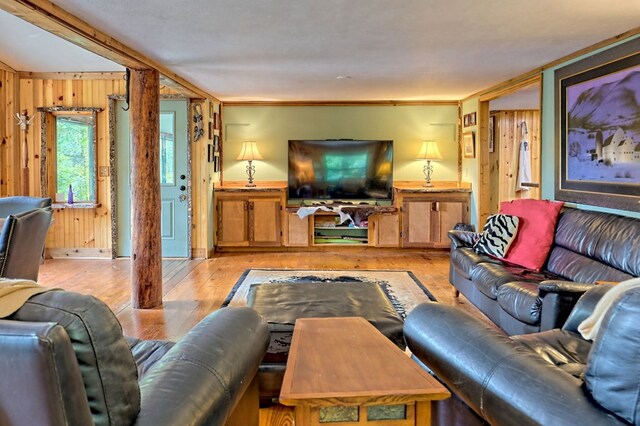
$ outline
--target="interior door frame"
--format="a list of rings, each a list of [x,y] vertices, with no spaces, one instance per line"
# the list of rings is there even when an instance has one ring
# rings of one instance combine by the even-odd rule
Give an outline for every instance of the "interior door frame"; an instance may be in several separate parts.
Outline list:
[[[542,95],[543,77],[541,72],[516,81],[511,81],[480,94],[478,105],[478,120],[477,139],[475,145],[478,162],[478,178],[479,186],[478,190],[479,198],[477,210],[477,219],[481,227],[486,221],[487,217],[491,214],[490,185],[490,179],[491,167],[489,159],[488,145],[489,137],[489,130],[488,126],[490,113],[489,106],[490,101],[517,91],[528,86],[535,84],[540,84],[540,134],[543,135],[542,122],[543,110]],[[459,151],[462,149],[460,144]]]
[[[111,258],[115,259],[117,255],[118,242],[117,203],[117,167],[116,128],[117,122],[116,115],[117,101],[125,100],[125,96],[121,95],[108,95],[109,121],[109,162],[110,178],[111,226]],[[192,177],[192,151],[191,147],[192,133],[191,125],[192,119],[192,107],[193,101],[188,97],[181,95],[164,95],[160,94],[160,101],[165,100],[181,100],[186,101],[187,105],[187,249],[188,255],[187,259],[191,260],[193,257],[192,242],[192,187],[191,183]]]

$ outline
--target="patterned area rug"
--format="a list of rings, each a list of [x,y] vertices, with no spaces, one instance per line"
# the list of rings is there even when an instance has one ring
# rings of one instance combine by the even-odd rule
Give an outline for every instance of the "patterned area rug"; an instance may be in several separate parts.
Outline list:
[[[245,306],[249,289],[252,284],[259,283],[298,283],[302,285],[313,282],[317,283],[321,282],[332,283],[338,282],[358,284],[364,282],[375,282],[380,286],[389,299],[397,313],[404,319],[409,312],[418,304],[429,301],[437,301],[431,293],[410,271],[396,270],[297,270],[275,269],[247,269],[237,282],[221,306]]]

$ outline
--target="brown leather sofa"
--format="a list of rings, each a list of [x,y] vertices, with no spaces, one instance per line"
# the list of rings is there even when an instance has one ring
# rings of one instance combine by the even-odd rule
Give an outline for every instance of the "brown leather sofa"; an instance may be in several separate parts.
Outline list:
[[[0,424],[5,425],[187,425],[258,424],[258,397],[256,373],[269,341],[267,325],[255,311],[249,308],[223,308],[209,315],[177,342],[125,339],[118,321],[106,305],[93,297],[65,291],[51,291],[31,297],[14,315],[0,322]]]
[[[605,285],[594,286],[580,298],[563,327],[542,332],[510,337],[487,325],[460,308],[434,303],[419,304],[410,314],[405,323],[404,332],[408,347],[416,358],[427,366],[452,392],[455,398],[437,403],[433,424],[458,425],[467,426],[481,424],[525,426],[530,425],[640,425],[640,371],[638,367],[638,355],[640,351],[640,288],[630,289],[616,299],[607,313],[593,341],[583,339],[577,330],[580,323],[591,314],[598,301],[612,287]],[[474,411],[469,414],[454,404],[460,400]]]
[[[640,220],[607,213],[565,208],[560,215],[555,232],[554,242],[546,262],[540,273],[502,262],[491,257],[475,253],[471,247],[479,234],[466,231],[449,231],[451,241],[450,283],[497,325],[509,334],[523,334],[558,328],[563,324],[579,297],[597,281],[623,281],[640,275]]]

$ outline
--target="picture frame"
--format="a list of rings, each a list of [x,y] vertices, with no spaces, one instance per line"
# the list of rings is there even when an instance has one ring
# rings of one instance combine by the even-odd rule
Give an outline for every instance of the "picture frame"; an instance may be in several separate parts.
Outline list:
[[[477,123],[477,112],[474,112],[469,114],[470,118],[469,119],[469,125],[472,126],[476,125]]]
[[[475,158],[475,141],[474,132],[466,132],[462,134],[463,149],[463,153],[465,158]]]
[[[214,135],[213,140],[213,148],[214,152],[220,152],[220,145],[219,140],[220,142],[220,138],[218,135]]]
[[[463,127],[469,127],[470,114],[466,114],[464,115],[463,116]]]
[[[208,103],[209,107],[209,118],[212,119],[214,118],[214,103],[212,102],[210,102]]]
[[[220,156],[216,155],[214,155],[213,160],[213,168],[215,173],[216,173],[220,172],[221,162]]]
[[[214,111],[213,118],[214,128],[215,130],[219,130],[220,128],[220,124],[219,119],[220,117],[219,113],[215,112]]]
[[[495,116],[491,115],[489,118],[488,130],[489,136],[488,149],[489,153],[494,153],[495,149]]]
[[[214,161],[214,148],[213,144],[207,144],[207,160],[209,163],[213,163]]]
[[[640,39],[635,39],[555,70],[556,133],[555,196],[556,200],[634,211],[638,211],[640,204],[640,132],[634,125],[640,121],[640,108],[623,100],[630,98],[640,99]]]
[[[210,121],[208,123],[208,139],[211,140],[212,140],[214,135],[213,123],[214,122]]]

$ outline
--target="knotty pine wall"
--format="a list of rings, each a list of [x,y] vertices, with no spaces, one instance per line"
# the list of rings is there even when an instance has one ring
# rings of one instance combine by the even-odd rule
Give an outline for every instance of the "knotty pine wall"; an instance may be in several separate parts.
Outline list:
[[[104,109],[98,114],[97,133],[97,167],[109,166],[109,128],[108,95],[125,95],[125,83],[123,79],[81,80],[63,80],[28,78],[20,78],[19,83],[19,110],[26,109],[30,115],[37,114],[28,133],[30,196],[41,196],[40,179],[40,117],[35,108],[56,106],[77,107],[99,107]],[[111,176],[98,178],[97,192],[99,207],[91,209],[71,208],[56,208],[53,215],[54,221],[46,242],[47,253],[53,257],[111,257],[111,205],[110,200]],[[207,219],[210,215],[208,199],[213,185],[206,157],[206,143],[200,143],[202,139],[197,143],[191,143],[192,151],[192,252],[197,256],[206,256],[210,251],[208,233],[213,232]],[[0,195],[18,195],[20,190],[19,182],[13,183],[11,177],[19,171],[19,131],[16,125],[12,127],[13,135],[8,129],[11,117],[9,111],[5,111],[6,119],[0,130],[7,140],[0,151],[0,159],[2,167],[2,182]],[[177,92],[168,88],[161,88],[161,94],[171,95]],[[9,104],[2,101],[0,107],[9,108]],[[3,84],[7,77],[1,73]],[[5,91],[1,90],[0,97],[5,96]],[[189,119],[190,127],[193,120]],[[17,163],[18,169],[14,170]]]
[[[15,193],[19,190],[20,183],[19,180],[20,172],[19,151],[14,148],[14,140],[18,140],[19,134],[19,129],[16,122],[15,115],[18,111],[18,107],[16,98],[18,91],[18,80],[16,73],[0,69],[0,181],[0,197]]]
[[[488,154],[491,166],[491,206],[492,212],[498,212],[500,201],[507,201],[522,198],[540,199],[540,188],[532,188],[527,191],[516,191],[519,161],[519,151],[521,136],[520,123],[526,122],[528,131],[527,139],[530,145],[531,161],[531,176],[532,182],[540,184],[541,165],[540,160],[541,149],[540,136],[540,110],[506,110],[502,111],[492,111],[491,116],[495,117],[494,131],[495,133],[494,152]]]

